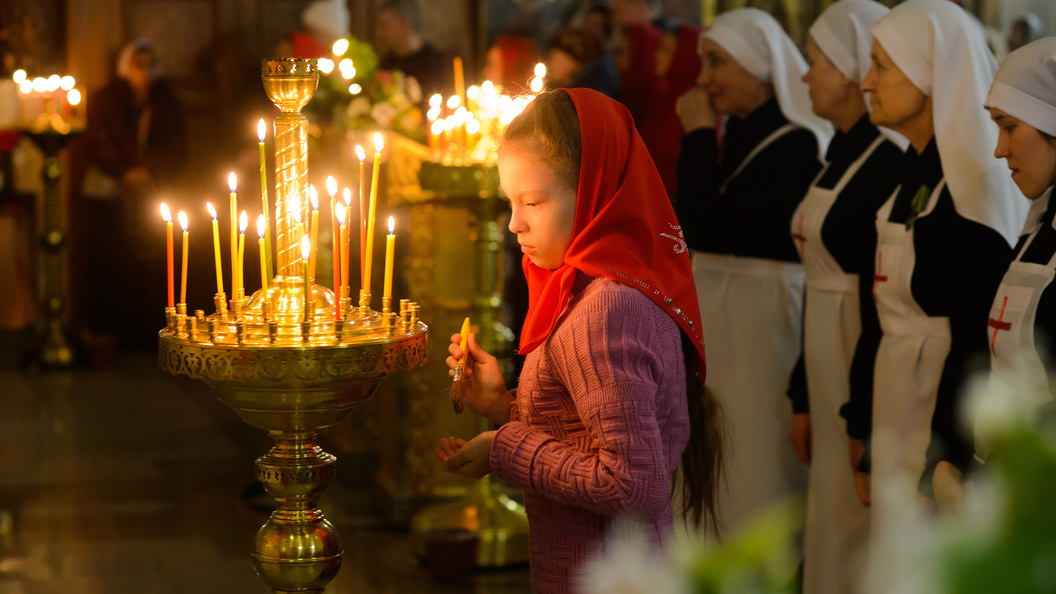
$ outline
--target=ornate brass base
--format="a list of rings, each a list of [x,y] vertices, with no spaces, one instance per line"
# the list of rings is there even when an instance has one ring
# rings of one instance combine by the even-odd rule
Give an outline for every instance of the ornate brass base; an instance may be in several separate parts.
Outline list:
[[[256,571],[274,592],[322,592],[340,568],[343,550],[335,528],[315,507],[334,475],[336,459],[313,443],[322,430],[343,420],[358,403],[372,395],[384,375],[424,364],[427,350],[427,326],[418,322],[404,334],[363,337],[361,342],[310,346],[241,345],[192,342],[167,328],[159,333],[159,367],[172,374],[199,378],[216,390],[218,398],[236,411],[245,422],[268,432],[276,442],[270,452],[256,460],[256,475],[278,507],[256,534],[253,556]]]

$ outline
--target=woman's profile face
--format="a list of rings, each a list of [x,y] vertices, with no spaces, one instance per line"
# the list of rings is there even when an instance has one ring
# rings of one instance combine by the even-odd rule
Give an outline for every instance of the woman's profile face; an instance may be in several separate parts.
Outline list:
[[[1011,172],[1011,177],[1026,197],[1033,200],[1042,195],[1056,180],[1056,147],[1053,142],[1033,127],[997,108],[989,108],[992,119],[999,129],[998,141],[994,154],[996,158],[1004,158]]]
[[[702,68],[697,82],[706,90],[714,108],[719,113],[744,118],[772,96],[766,83],[743,68],[740,63],[719,44],[708,38],[702,38],[699,49],[702,60]]]
[[[576,190],[559,181],[553,170],[534,155],[517,146],[512,146],[499,153],[497,161],[501,189],[508,199],[512,210],[509,225],[510,231],[516,234],[523,253],[527,255],[534,264],[544,269],[556,269],[563,265],[565,256],[572,239],[576,201]]]
[[[807,83],[814,113],[819,116],[831,120],[836,119],[839,114],[841,106],[846,102],[853,83],[837,68],[830,61],[814,41],[813,37],[809,37],[807,44],[807,53],[809,68],[802,78],[803,82]]]
[[[874,124],[891,128],[899,132],[912,128],[917,119],[926,116],[926,111],[929,107],[928,98],[898,67],[880,43],[874,38],[870,49],[871,66],[861,85],[861,92],[870,94],[870,119]]]

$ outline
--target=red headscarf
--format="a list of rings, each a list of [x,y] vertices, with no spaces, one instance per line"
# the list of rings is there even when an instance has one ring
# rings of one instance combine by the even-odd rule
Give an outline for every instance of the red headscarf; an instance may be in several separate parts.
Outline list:
[[[689,253],[675,214],[656,169],[627,109],[619,103],[592,89],[563,89],[572,99],[579,115],[582,143],[580,173],[572,238],[562,266],[553,271],[536,266],[525,255],[522,264],[529,286],[529,308],[521,335],[519,351],[523,354],[530,352],[545,340],[570,300],[577,271],[623,283],[641,292],[663,308],[692,340],[698,355],[698,376],[703,382],[705,359],[698,302],[691,269]]]

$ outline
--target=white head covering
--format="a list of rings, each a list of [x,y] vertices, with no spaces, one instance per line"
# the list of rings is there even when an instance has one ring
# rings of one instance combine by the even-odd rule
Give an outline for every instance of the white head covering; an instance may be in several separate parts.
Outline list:
[[[871,63],[870,52],[872,37],[870,30],[875,23],[890,11],[887,7],[874,0],[841,0],[829,6],[810,27],[809,34],[822,52],[844,76],[856,83],[861,83],[868,71]]]
[[[807,68],[805,61],[792,41],[773,17],[759,9],[743,8],[721,13],[701,36],[712,40],[721,46],[746,70],[753,75],[772,84],[781,111],[790,122],[814,132],[818,142],[819,156],[822,160],[833,133],[831,125],[828,121],[814,115],[807,85],[801,79]]]
[[[946,0],[908,0],[893,9],[873,27],[872,33],[897,66],[917,88],[931,97],[935,136],[945,177],[959,215],[995,229],[1012,245],[1016,243],[1029,204],[1007,174],[1007,167],[992,154],[997,142],[997,130],[982,107],[997,67],[980,29],[961,8]]]
[[[128,79],[129,74],[134,56],[140,52],[147,52],[151,54],[152,58],[152,67],[150,73],[151,80],[158,78],[161,74],[161,67],[157,55],[151,42],[143,37],[130,42],[123,47],[119,54],[117,62],[116,72],[119,77],[124,79]]]
[[[335,39],[348,37],[350,29],[350,15],[345,0],[316,0],[307,7],[302,14],[302,23],[308,28],[325,34]]]
[[[1056,37],[1048,37],[1028,44],[1010,53],[998,71],[984,105],[987,109],[993,107],[1001,110],[1046,134],[1056,136]]]

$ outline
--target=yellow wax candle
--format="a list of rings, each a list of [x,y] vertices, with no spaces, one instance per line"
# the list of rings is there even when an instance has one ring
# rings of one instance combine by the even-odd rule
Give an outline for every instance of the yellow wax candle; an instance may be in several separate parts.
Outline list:
[[[394,216],[388,217],[388,226],[389,232],[386,238],[385,271],[384,272],[384,288],[383,297],[387,299],[391,299],[392,293],[393,266],[394,264],[394,245],[395,241],[394,228]]]
[[[222,276],[221,257],[218,226],[217,213],[215,209],[211,203],[207,202],[207,209],[212,219],[214,251],[214,257],[216,272],[217,293],[223,293],[224,289]]]
[[[335,251],[340,251],[342,262],[347,262],[348,258],[348,243],[341,240],[346,234],[346,207],[340,201],[334,205],[339,226],[339,231],[340,235],[335,239]],[[347,286],[348,280],[348,266],[342,268],[340,280],[340,286]]]
[[[309,215],[312,208],[312,204],[318,201],[316,188],[315,188],[314,184],[310,184],[308,189],[309,199],[304,204],[304,211],[303,215],[304,219],[304,226],[303,233],[308,236],[310,232],[310,219]]]
[[[167,285],[168,308],[175,308],[174,291],[174,270],[173,237],[173,228],[172,219],[170,211],[165,203],[161,203],[160,209],[163,220],[166,222],[166,239],[167,261]]]
[[[375,149],[374,160],[372,172],[370,193],[369,210],[367,222],[366,245],[364,261],[364,289],[369,295],[370,291],[373,243],[378,185],[381,151],[383,147],[383,136],[379,133],[375,133]]]
[[[304,269],[304,321],[309,321],[309,294],[310,290],[307,261],[309,260],[311,251],[311,244],[308,237],[304,236],[301,241],[302,257],[302,265]]]
[[[347,286],[350,275],[350,239],[353,217],[351,190],[346,187],[343,192],[344,207],[346,224],[341,234],[343,273],[344,282]]]
[[[269,219],[269,211],[267,185],[265,146],[266,128],[264,119],[259,119],[257,128],[259,143],[259,162],[261,185],[262,212],[265,219],[265,225]],[[266,226],[264,233],[265,257],[269,277],[273,268],[270,235]]]
[[[310,233],[311,244],[317,247],[319,218],[319,206],[316,192],[312,191],[310,195],[312,210]],[[311,254],[309,266],[310,272],[310,277],[314,283],[316,276],[316,265],[318,249],[314,249]]]
[[[359,163],[359,209],[358,213],[359,217],[359,222],[358,226],[359,230],[361,248],[360,253],[361,265],[360,269],[361,275],[361,287],[365,286],[363,275],[366,238],[366,197],[365,152],[361,145],[356,145],[356,152]],[[351,213],[349,213],[349,227],[352,224]]]
[[[248,219],[246,211],[244,210],[240,213],[239,222],[238,254],[237,263],[237,272],[236,276],[238,280],[238,284],[236,289],[244,289],[244,258],[245,236],[245,232],[248,226]]]
[[[188,242],[189,238],[188,225],[188,219],[186,213],[181,210],[178,214],[178,219],[182,229],[182,256],[181,279],[180,303],[186,304],[187,263],[188,261]]]
[[[230,235],[231,253],[232,297],[234,299],[234,293],[238,287],[236,267],[237,267],[237,233],[238,219],[236,189],[237,187],[237,179],[234,172],[230,172],[228,179],[230,194],[230,219],[231,231]]]
[[[457,56],[453,58],[454,81],[456,94],[463,100],[465,96],[465,88],[462,58]]]
[[[328,176],[326,183],[328,193],[330,197],[331,215],[332,239],[332,254],[333,291],[338,294],[340,285],[341,273],[341,257],[339,245],[343,237],[338,234],[338,224],[335,209],[336,198],[335,198],[337,186],[336,181],[332,176]]]
[[[257,221],[259,260],[261,275],[261,283],[263,291],[267,291],[269,273],[267,269],[266,256],[266,245],[265,241],[267,229],[267,220],[263,214],[260,214]]]

